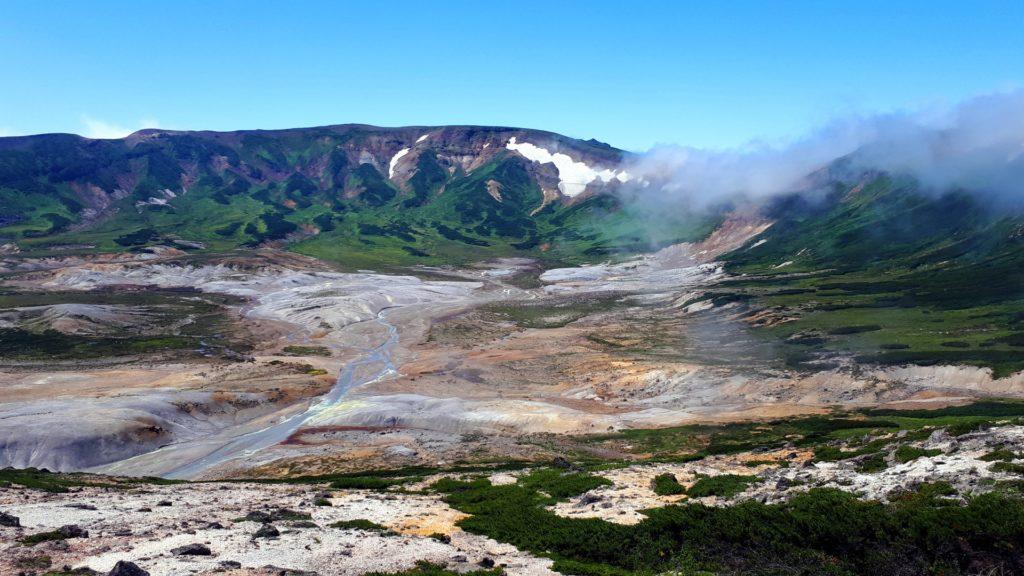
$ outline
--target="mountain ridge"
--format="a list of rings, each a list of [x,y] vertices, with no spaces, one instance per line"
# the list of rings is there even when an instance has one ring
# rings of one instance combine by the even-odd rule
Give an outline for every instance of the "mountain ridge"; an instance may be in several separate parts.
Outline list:
[[[621,251],[636,251],[652,243],[641,222],[624,214],[616,191],[629,177],[620,167],[628,153],[594,140],[584,141],[545,131],[506,127],[458,126],[381,128],[360,123],[320,127],[222,132],[144,129],[121,139],[95,140],[73,135],[43,135],[0,139],[0,236],[28,250],[64,245],[84,245],[107,251],[146,246],[172,234],[179,240],[218,249],[283,242],[308,254],[340,262],[408,264],[457,262],[479,257],[529,254],[568,262],[590,260]],[[715,218],[684,214],[669,216],[671,235],[653,239],[655,245],[696,239],[709,232]]]

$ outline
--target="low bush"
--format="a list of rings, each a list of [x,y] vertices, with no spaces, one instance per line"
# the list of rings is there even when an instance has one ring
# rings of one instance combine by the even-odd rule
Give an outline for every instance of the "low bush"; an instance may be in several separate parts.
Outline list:
[[[64,540],[65,536],[58,530],[51,531],[43,532],[25,536],[19,541],[26,546],[33,546],[39,543],[50,541]]]
[[[694,498],[710,496],[716,496],[724,498],[729,498],[745,490],[749,484],[753,483],[759,479],[755,476],[727,474],[715,476],[707,476],[699,478],[686,492],[690,497]]]
[[[655,493],[662,496],[682,494],[686,492],[685,488],[680,485],[674,474],[667,473],[656,475],[652,481],[652,488]]]
[[[397,572],[369,572],[363,576],[501,576],[505,572],[500,568],[495,568],[487,570],[479,570],[462,572],[449,569],[441,565],[419,560],[414,568],[408,570]]]
[[[980,457],[979,459],[986,462],[1003,461],[1010,462],[1018,457],[1016,453],[1006,448],[999,448],[988,453]]]
[[[857,469],[859,472],[868,473],[878,472],[887,468],[887,464],[885,460],[884,455],[880,453],[876,453],[866,457],[858,464]]]
[[[598,487],[612,484],[607,479],[589,474],[577,472],[564,472],[554,469],[545,468],[534,471],[518,479],[518,484],[528,489],[546,494],[554,501],[563,500],[583,493]]]
[[[353,476],[351,477],[342,477],[335,480],[330,483],[330,488],[341,489],[356,489],[383,490],[403,482],[397,479],[377,477],[375,476]]]
[[[869,325],[863,325],[843,326],[837,327],[828,331],[829,335],[848,335],[881,330],[882,328],[880,325],[873,324]]]
[[[921,457],[930,457],[942,454],[942,451],[937,449],[926,449],[915,447],[908,445],[901,445],[896,450],[894,454],[895,459],[901,463],[905,463]]]
[[[396,534],[386,527],[366,519],[354,519],[352,520],[343,520],[332,523],[329,527],[340,529],[351,529],[376,532],[388,534]]]
[[[956,505],[938,495],[945,490],[927,488],[905,495],[890,504],[860,500],[854,495],[834,489],[813,489],[779,505],[749,501],[717,508],[696,503],[647,510],[647,518],[635,525],[623,525],[592,518],[564,518],[544,508],[548,499],[522,484],[495,486],[485,479],[467,481],[442,480],[434,485],[452,507],[471,515],[458,523],[462,528],[555,560],[555,568],[564,573],[609,576],[670,571],[681,574],[697,574],[701,569],[719,575],[788,575],[807,574],[857,575],[891,574],[896,566],[902,575],[912,576],[942,573],[950,576],[983,573],[1024,573],[1024,559],[1019,553],[1019,542],[1024,541],[1024,500],[1005,494],[987,494],[968,499],[965,505]]]
[[[308,346],[290,345],[285,347],[281,350],[284,355],[295,356],[331,356],[331,352],[327,347],[321,346]]]
[[[1013,474],[1024,475],[1024,464],[1018,464],[1010,462],[997,462],[989,466],[989,470],[996,472],[1012,473]]]

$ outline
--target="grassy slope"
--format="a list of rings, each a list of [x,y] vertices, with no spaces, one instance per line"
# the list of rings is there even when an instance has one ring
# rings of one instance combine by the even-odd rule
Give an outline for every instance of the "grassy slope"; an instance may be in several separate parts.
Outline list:
[[[985,213],[969,196],[952,195],[936,198],[919,195],[911,183],[877,178],[854,193],[851,187],[840,187],[816,205],[792,201],[775,206],[778,223],[759,238],[767,241],[754,247],[754,242],[726,256],[731,272],[747,276],[724,284],[711,297],[752,302],[758,309],[770,308],[776,317],[793,319],[765,329],[784,342],[793,366],[838,352],[881,363],[964,363],[991,367],[1001,376],[1024,368],[1024,220]]]
[[[381,134],[360,130],[341,132],[312,130],[227,135],[212,139],[189,134],[167,135],[130,146],[121,141],[83,141],[70,136],[43,136],[30,148],[0,150],[0,237],[16,241],[28,254],[69,253],[69,245],[87,245],[103,251],[132,249],[177,238],[203,242],[213,252],[272,241],[287,241],[294,250],[353,268],[431,264],[458,264],[494,256],[527,255],[557,262],[591,261],[667,243],[701,238],[714,228],[716,218],[668,214],[659,234],[648,234],[652,223],[629,217],[612,197],[600,196],[568,206],[557,201],[534,215],[543,200],[540,188],[525,169],[529,162],[512,153],[500,155],[469,173],[449,172],[430,151],[419,155],[416,171],[405,190],[399,190],[370,164],[358,163],[339,150]],[[78,199],[86,182],[105,190],[124,190],[110,217],[91,223]],[[165,189],[180,195],[164,206],[135,207],[137,202],[162,197]],[[501,202],[488,194],[488,180],[500,184]],[[189,180],[187,193],[181,194],[183,177]]]

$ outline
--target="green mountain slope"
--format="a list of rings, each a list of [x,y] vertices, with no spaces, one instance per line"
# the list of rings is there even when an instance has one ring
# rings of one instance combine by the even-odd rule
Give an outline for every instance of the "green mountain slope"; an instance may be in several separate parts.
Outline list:
[[[616,168],[624,153],[594,141],[584,142],[545,132],[507,128],[457,127],[391,129],[348,125],[283,131],[201,132],[142,131],[120,140],[90,140],[67,134],[0,139],[0,237],[34,254],[60,249],[126,250],[159,243],[218,250],[273,243],[350,266],[457,263],[503,255],[526,255],[564,262],[594,261],[617,253],[702,237],[714,228],[715,216],[668,215],[667,232],[651,239],[647,224],[627,216],[613,193],[618,182],[593,181],[578,197],[563,194],[555,165],[533,162],[504,146],[513,137],[565,154],[595,169]]]
[[[756,240],[726,256],[729,271],[747,276],[725,284],[717,297],[754,303],[752,309],[770,313],[758,322],[781,340],[792,363],[826,362],[837,353],[884,364],[964,363],[993,367],[999,376],[1024,368],[1024,217],[990,211],[968,193],[955,193],[938,196],[922,193],[912,181],[876,175],[855,183],[836,183],[814,200],[801,196],[784,197],[765,209],[777,222]]]

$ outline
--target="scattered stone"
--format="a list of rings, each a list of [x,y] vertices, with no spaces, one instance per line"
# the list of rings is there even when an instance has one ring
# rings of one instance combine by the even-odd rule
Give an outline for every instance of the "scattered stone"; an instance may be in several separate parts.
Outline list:
[[[171,554],[179,556],[211,556],[212,554],[210,548],[202,544],[197,543],[193,543],[171,549]]]
[[[484,568],[493,568],[495,565],[495,561],[489,557],[485,557],[479,561],[478,565]]]
[[[232,560],[225,560],[219,562],[219,566],[226,569],[238,569],[242,566],[240,562]]]
[[[148,507],[143,507],[138,509],[138,512],[152,512],[152,509]]]
[[[4,512],[0,512],[0,526],[9,527],[20,527],[20,519],[17,517],[10,514]]]
[[[452,561],[458,563],[464,563],[468,562],[468,558],[464,555],[455,555],[457,556],[453,556]]]
[[[163,501],[159,501],[156,505],[159,507],[168,507],[173,505],[174,504],[170,501],[166,500],[161,500]]]
[[[71,508],[94,511],[98,509],[96,506],[86,503],[71,503],[64,506]]]
[[[134,563],[129,561],[118,561],[110,571],[107,576],[150,576],[148,571],[144,570]]]

